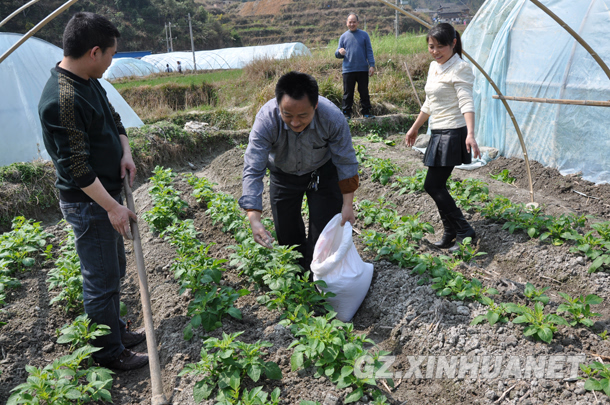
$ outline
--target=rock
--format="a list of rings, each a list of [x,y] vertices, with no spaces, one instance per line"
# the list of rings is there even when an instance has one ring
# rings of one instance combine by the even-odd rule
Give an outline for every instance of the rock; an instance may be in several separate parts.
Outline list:
[[[481,155],[482,156],[486,154],[490,157],[489,158],[493,160],[494,159],[497,157],[499,152],[497,148],[481,146],[479,148]]]
[[[415,147],[420,148],[425,148],[428,146],[430,139],[430,135],[426,134],[422,134],[418,136],[414,145]]]
[[[548,389],[552,387],[552,383],[548,380],[541,380],[540,382],[540,386],[546,389]]]
[[[42,348],[43,352],[48,353],[52,351],[53,351],[54,344],[52,342],[47,344]]]
[[[326,396],[323,405],[337,405],[339,401],[339,398],[333,393],[329,392]]]
[[[498,396],[495,391],[491,390],[489,390],[485,393],[485,397],[490,400],[495,400],[499,397]]]
[[[189,121],[185,124],[184,129],[185,131],[189,132],[202,133],[207,131],[209,124],[204,122]]]
[[[465,316],[470,316],[470,311],[468,307],[464,306],[458,306],[456,310],[457,314]]]
[[[580,387],[576,389],[575,388],[574,393],[577,395],[582,395],[586,393],[586,390],[583,388]]]

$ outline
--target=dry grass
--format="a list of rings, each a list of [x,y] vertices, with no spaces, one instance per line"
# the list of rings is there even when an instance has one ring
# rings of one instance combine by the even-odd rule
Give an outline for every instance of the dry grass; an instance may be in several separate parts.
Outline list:
[[[218,100],[218,93],[216,87],[207,83],[203,83],[199,86],[192,85],[179,85],[175,83],[166,83],[155,86],[145,86],[128,88],[121,91],[121,95],[138,113],[142,119],[147,119],[155,116],[164,115],[164,112],[185,110],[203,105],[214,106]]]
[[[10,230],[11,222],[16,215],[22,215],[28,218],[36,217],[49,208],[57,206],[58,192],[54,185],[55,179],[55,170],[51,162],[35,161],[31,163],[16,163],[0,168],[0,231],[4,232]]]

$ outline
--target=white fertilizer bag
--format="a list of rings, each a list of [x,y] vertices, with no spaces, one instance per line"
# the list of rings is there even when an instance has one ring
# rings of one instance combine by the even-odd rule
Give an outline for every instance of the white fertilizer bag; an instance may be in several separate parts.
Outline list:
[[[328,287],[323,290],[337,295],[327,300],[337,314],[336,318],[344,322],[349,322],[359,308],[369,289],[373,273],[373,265],[362,260],[357,251],[352,239],[352,226],[348,221],[342,228],[341,223],[342,218],[341,214],[337,214],[326,226],[320,236],[315,246],[311,267],[314,281],[321,280],[325,281]]]

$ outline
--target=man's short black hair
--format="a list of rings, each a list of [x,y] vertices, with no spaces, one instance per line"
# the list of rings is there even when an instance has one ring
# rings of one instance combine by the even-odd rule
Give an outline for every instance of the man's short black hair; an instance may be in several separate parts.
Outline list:
[[[278,105],[279,105],[284,95],[287,95],[295,100],[299,100],[306,96],[309,100],[312,106],[316,107],[318,100],[318,85],[315,79],[310,75],[292,70],[291,72],[284,74],[277,82],[275,90],[275,94]]]
[[[120,32],[109,20],[102,16],[88,12],[79,12],[72,17],[65,28],[63,36],[63,48],[65,57],[71,57],[77,59],[84,55],[87,51],[98,45],[104,53],[106,49],[115,45],[116,38],[120,38]]]

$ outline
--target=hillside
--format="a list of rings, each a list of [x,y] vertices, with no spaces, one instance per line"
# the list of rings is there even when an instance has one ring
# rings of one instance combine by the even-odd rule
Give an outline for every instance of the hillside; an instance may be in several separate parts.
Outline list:
[[[394,10],[376,1],[347,0],[260,0],[249,2],[210,0],[81,0],[38,32],[36,36],[60,47],[63,30],[70,17],[77,11],[90,11],[106,16],[118,27],[122,35],[118,51],[150,50],[154,52],[166,52],[168,46],[166,40],[166,24],[170,22],[174,50],[190,50],[189,28],[187,14],[191,14],[195,49],[202,50],[247,45],[255,45],[299,41],[309,45],[327,42],[337,38],[346,29],[344,21],[349,12],[357,12],[362,20],[361,28],[381,34],[394,32]],[[22,12],[0,29],[0,31],[24,33],[64,3],[64,0],[50,0],[35,4]],[[25,3],[20,0],[3,0],[0,4],[0,18],[6,17]],[[420,26],[408,18],[400,17],[400,31],[419,31]]]
[[[81,0],[38,32],[38,37],[61,47],[62,30],[72,14],[79,11],[92,11],[108,17],[121,31],[120,51],[149,50],[153,52],[166,52],[168,47],[166,36],[166,25],[171,22],[171,31],[174,50],[191,50],[187,15],[191,14],[195,49],[202,50],[246,45],[257,45],[297,41],[310,45],[325,44],[338,38],[345,30],[345,17],[351,12],[357,12],[361,21],[360,28],[383,35],[394,32],[395,11],[378,1],[348,0],[259,0],[246,2],[223,0]],[[62,4],[64,0],[50,0],[35,4],[18,15],[7,24],[0,31],[24,33]],[[3,0],[0,4],[0,17],[7,16],[24,4],[22,0]],[[422,26],[401,14],[399,18],[399,29],[401,33],[420,30]],[[412,7],[437,8],[441,0],[419,0],[410,2]],[[467,4],[474,12],[480,5],[482,0],[472,0],[461,4]],[[410,6],[404,5],[405,9],[411,10]]]
[[[239,3],[233,3],[227,7],[225,17],[229,19],[235,33],[241,38],[244,45],[254,45],[283,42],[290,42],[299,41],[310,45],[325,44],[332,40],[336,40],[346,29],[345,20],[350,11],[358,14],[361,22],[360,28],[380,34],[388,34],[394,32],[395,11],[379,2],[354,0],[350,1],[328,0],[258,0],[253,2]],[[420,25],[405,17],[399,17],[400,32],[420,30]]]
[[[223,24],[217,16],[211,13],[221,13],[220,9],[190,0],[80,0],[38,32],[36,36],[61,47],[62,36],[65,25],[74,13],[81,11],[93,12],[106,16],[115,24],[121,33],[118,51],[150,50],[154,52],[167,52],[165,25],[171,21],[174,50],[190,50],[188,15],[190,13],[192,20],[194,43],[197,50],[214,49],[241,45],[240,39],[232,33],[230,27]],[[65,0],[48,0],[37,3],[20,13],[0,29],[0,32],[9,32],[24,33],[63,4]],[[0,5],[0,20],[26,3],[21,0],[1,0]]]

